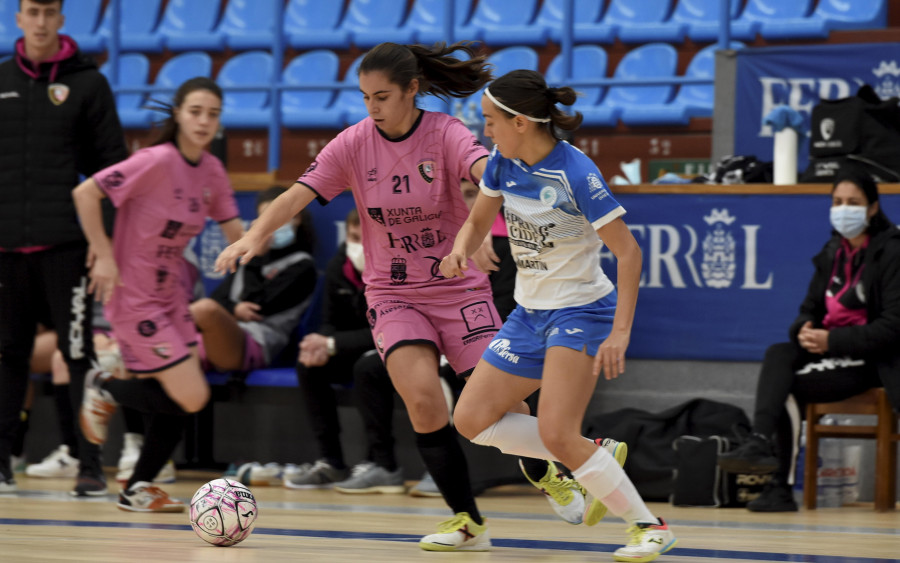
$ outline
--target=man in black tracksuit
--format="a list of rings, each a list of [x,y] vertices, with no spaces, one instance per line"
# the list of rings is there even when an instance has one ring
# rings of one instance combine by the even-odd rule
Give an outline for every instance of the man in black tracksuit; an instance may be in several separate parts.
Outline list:
[[[81,175],[88,176],[127,157],[124,135],[108,83],[91,60],[83,56],[71,38],[57,34],[63,23],[62,0],[21,0],[16,20],[24,35],[16,43],[14,57],[0,64],[0,257],[0,493],[16,491],[10,467],[11,448],[25,393],[37,319],[47,315],[59,335],[58,345],[70,369],[72,408],[80,408],[84,378],[94,356],[86,264],[88,248],[77,220],[71,193]],[[80,471],[73,495],[104,495],[107,490],[97,447],[86,442],[78,431]]]

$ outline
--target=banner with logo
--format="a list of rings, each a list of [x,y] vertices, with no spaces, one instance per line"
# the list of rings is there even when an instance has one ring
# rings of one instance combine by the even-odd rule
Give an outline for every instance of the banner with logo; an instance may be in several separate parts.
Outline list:
[[[624,218],[643,251],[642,279],[629,354],[632,358],[760,361],[768,345],[786,340],[790,323],[794,320],[813,273],[812,259],[830,237],[829,210],[830,198],[826,195],[615,194],[627,211]],[[351,194],[345,191],[325,207],[313,201],[311,208],[317,239],[316,261],[322,271],[343,237],[346,213],[354,206]],[[220,282],[223,276],[212,271],[214,261],[226,244],[217,225],[211,223],[194,243],[208,293]],[[255,216],[255,193],[240,191],[237,195],[240,210],[248,225]],[[900,195],[882,195],[881,203],[889,217],[900,220]],[[600,263],[611,280],[616,281],[616,263],[611,253],[605,249]]]
[[[809,127],[812,108],[822,99],[839,99],[855,95],[861,85],[870,84],[883,100],[900,94],[900,43],[881,43],[759,48],[744,49],[737,52],[737,75],[735,87],[735,109],[734,152],[738,155],[752,155],[763,161],[773,161],[773,130],[762,121],[776,105],[787,105],[801,113],[805,119],[805,133],[800,139],[798,166],[801,172],[807,168],[809,152]]]
[[[713,195],[617,194],[617,198],[627,211],[624,218],[643,250],[643,273],[629,355],[637,358],[760,361],[768,345],[786,340],[789,326],[796,317],[814,271],[812,260],[830,237],[829,208],[831,199],[825,195]],[[882,205],[889,217],[900,218],[900,196],[881,196]],[[615,280],[615,261],[608,252],[602,261],[603,270]]]

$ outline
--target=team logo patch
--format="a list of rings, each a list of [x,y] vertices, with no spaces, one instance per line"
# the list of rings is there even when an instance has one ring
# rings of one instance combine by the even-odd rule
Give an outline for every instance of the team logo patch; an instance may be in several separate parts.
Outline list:
[[[434,181],[434,175],[435,163],[432,161],[423,161],[418,164],[418,170],[421,176],[426,182],[430,184]]]
[[[158,331],[156,324],[151,320],[145,320],[138,323],[138,331],[141,336],[145,337],[149,337],[154,335]]]
[[[58,106],[65,102],[69,95],[70,89],[68,85],[57,83],[53,83],[48,86],[48,95],[50,100],[53,104]]]
[[[540,194],[540,201],[546,205],[551,206],[555,204],[557,200],[557,193],[555,189],[551,186],[546,186],[541,189]]]
[[[383,333],[379,333],[376,338],[376,344],[380,353],[384,355],[384,337]]]

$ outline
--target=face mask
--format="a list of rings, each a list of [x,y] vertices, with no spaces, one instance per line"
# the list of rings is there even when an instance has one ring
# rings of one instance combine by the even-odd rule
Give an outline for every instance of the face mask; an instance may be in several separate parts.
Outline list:
[[[277,229],[274,233],[273,232],[271,247],[275,249],[281,249],[290,245],[295,241],[296,235],[294,227],[290,222]]]
[[[833,228],[845,238],[849,239],[858,236],[868,227],[867,206],[842,205],[830,208],[830,220]]]
[[[364,269],[365,258],[362,243],[348,241],[346,243],[346,254],[357,271],[361,273]]]

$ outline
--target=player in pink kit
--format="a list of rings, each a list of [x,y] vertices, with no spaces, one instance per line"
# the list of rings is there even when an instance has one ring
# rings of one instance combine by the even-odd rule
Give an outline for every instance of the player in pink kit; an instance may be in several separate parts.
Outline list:
[[[442,352],[460,377],[469,374],[501,323],[493,304],[486,269],[497,268],[488,260],[478,262],[482,270],[464,279],[445,279],[438,270],[440,258],[451,250],[453,238],[469,213],[460,192],[460,178],[480,180],[488,153],[459,120],[445,114],[424,111],[415,107],[416,96],[421,93],[460,97],[474,94],[491,78],[484,59],[464,44],[425,46],[383,43],[370,50],[359,65],[359,82],[369,116],[332,139],[288,192],[274,201],[239,242],[223,250],[215,267],[233,270],[238,259],[245,262],[262,251],[267,236],[315,198],[325,203],[350,186],[360,215],[366,267],[363,274],[373,337],[395,386],[406,405],[424,462],[455,516],[439,526],[439,532],[422,538],[420,547],[436,551],[483,551],[491,547],[487,527],[478,511],[470,485],[465,458],[454,429],[449,424],[449,415],[439,380],[439,357]],[[472,58],[462,62],[450,54],[461,49]]]
[[[138,151],[126,160],[99,172],[79,185],[73,193],[81,224],[89,243],[90,291],[102,301],[128,371],[137,377],[128,380],[114,378],[108,373],[95,368],[87,375],[81,415],[81,426],[89,441],[100,445],[106,441],[109,419],[119,403],[150,415],[143,447],[133,472],[118,500],[119,509],[143,512],[181,512],[186,506],[152,485],[153,478],[166,463],[180,439],[186,415],[201,410],[211,394],[196,352],[197,334],[180,279],[183,252],[191,238],[203,230],[207,216],[219,222],[228,241],[239,240],[243,230],[231,187],[221,162],[205,150],[218,129],[222,102],[221,89],[210,79],[196,77],[180,85],[159,136],[153,146]],[[112,242],[102,227],[100,203],[107,196],[118,209]]]

